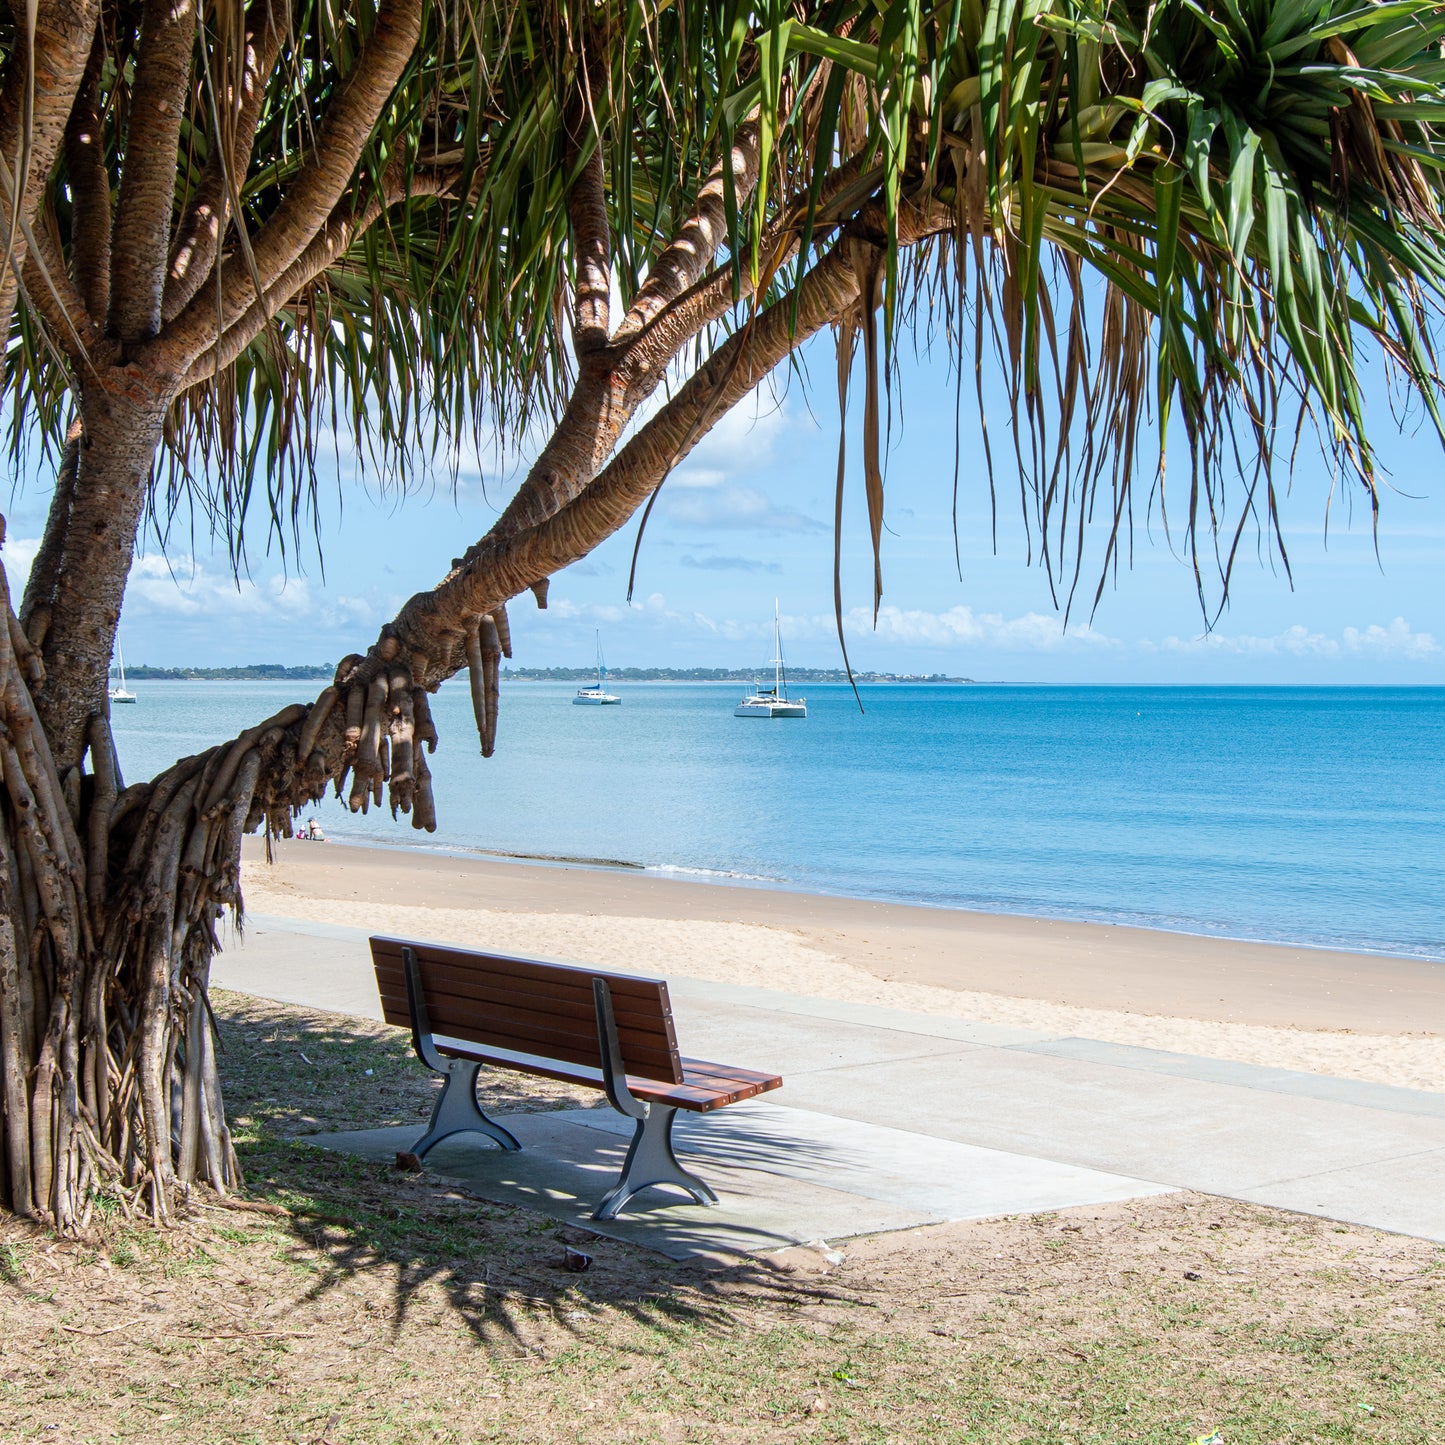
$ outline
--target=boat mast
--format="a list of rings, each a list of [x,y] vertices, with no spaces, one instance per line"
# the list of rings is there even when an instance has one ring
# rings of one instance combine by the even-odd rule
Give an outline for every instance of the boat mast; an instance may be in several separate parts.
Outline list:
[[[781,649],[779,603],[775,597],[775,695],[781,699],[785,696],[785,675]]]

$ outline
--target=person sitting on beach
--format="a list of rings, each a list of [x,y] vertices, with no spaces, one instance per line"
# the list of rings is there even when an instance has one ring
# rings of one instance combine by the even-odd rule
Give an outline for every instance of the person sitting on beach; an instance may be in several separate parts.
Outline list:
[[[315,816],[309,818],[305,837],[310,841],[326,841],[325,836]]]

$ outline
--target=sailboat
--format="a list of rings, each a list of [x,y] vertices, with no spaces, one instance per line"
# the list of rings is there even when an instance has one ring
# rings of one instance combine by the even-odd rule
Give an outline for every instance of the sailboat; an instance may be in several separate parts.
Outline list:
[[[620,705],[621,697],[606,691],[606,670],[601,647],[599,630],[597,634],[597,665],[598,677],[596,685],[579,689],[572,700],[574,705]]]
[[[119,674],[119,682],[111,684],[108,694],[110,702],[114,704],[136,704],[137,696],[126,688],[123,660],[123,655],[117,646],[117,658]]]
[[[775,598],[775,656],[772,660],[775,670],[774,685],[768,688],[756,683],[751,693],[743,698],[735,708],[735,717],[770,718],[807,718],[806,698],[790,699],[787,694],[786,679],[782,655],[778,603]]]

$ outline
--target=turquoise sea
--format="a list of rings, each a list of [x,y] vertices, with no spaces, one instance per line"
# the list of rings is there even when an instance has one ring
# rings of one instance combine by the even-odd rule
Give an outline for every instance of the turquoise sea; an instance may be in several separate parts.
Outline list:
[[[434,704],[443,743],[435,756],[440,831],[424,836],[383,812],[355,818],[333,799],[315,811],[330,836],[356,842],[595,861],[686,877],[1011,913],[1125,923],[1195,933],[1356,949],[1445,961],[1445,688],[1136,688],[952,685],[865,686],[861,716],[846,685],[806,686],[810,715],[805,722],[734,719],[739,684],[620,684],[621,707],[571,707],[572,684],[504,683],[497,756],[480,759],[465,685],[447,684]],[[141,777],[313,693],[295,684],[137,682],[138,705],[114,710],[117,741],[127,778]]]

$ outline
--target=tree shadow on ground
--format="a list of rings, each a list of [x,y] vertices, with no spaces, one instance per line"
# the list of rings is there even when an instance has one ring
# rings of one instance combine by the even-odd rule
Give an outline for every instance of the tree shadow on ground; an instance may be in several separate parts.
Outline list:
[[[310,1145],[305,1134],[426,1122],[437,1084],[416,1062],[406,1032],[376,1023],[219,992],[212,998],[222,1045],[222,1072],[235,1138],[250,1197],[289,1211],[276,1219],[297,1264],[313,1274],[304,1299],[315,1304],[360,1279],[390,1281],[389,1328],[399,1333],[414,1310],[441,1300],[477,1339],[494,1348],[533,1351],[543,1337],[581,1333],[597,1311],[617,1311],[661,1332],[731,1329],[735,1307],[762,1292],[780,1301],[815,1301],[831,1292],[759,1259],[738,1256],[682,1262],[535,1212],[478,1199],[453,1183]],[[480,1090],[484,1108],[501,1112],[594,1107],[597,1093],[526,1076],[493,1072]],[[576,1270],[578,1252],[591,1258],[586,1270]]]

